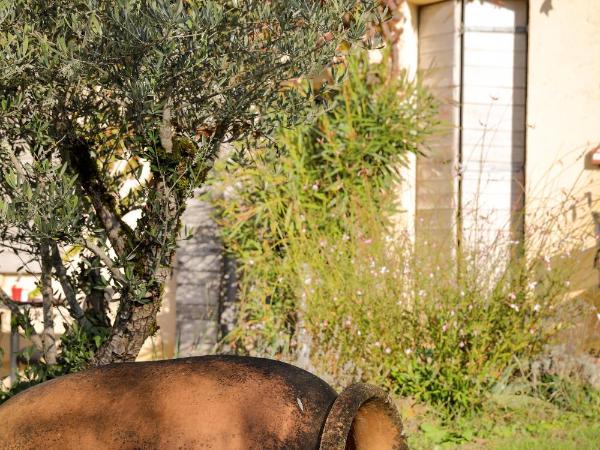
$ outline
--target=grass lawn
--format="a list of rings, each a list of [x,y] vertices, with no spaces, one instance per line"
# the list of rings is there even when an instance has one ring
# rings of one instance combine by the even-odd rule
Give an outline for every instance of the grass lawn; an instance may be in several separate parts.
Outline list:
[[[485,405],[480,415],[465,419],[461,419],[445,425],[436,416],[435,412],[421,405],[412,403],[408,400],[397,401],[405,423],[405,431],[409,439],[410,448],[415,450],[446,449],[477,450],[485,449],[498,450],[600,450],[600,410],[586,411],[586,407],[576,412],[561,409],[547,402],[535,398],[522,395],[493,396]]]
[[[543,433],[532,436],[516,434],[510,438],[506,438],[498,440],[493,440],[489,442],[489,448],[496,450],[553,450],[557,449],[566,450],[596,450],[600,448],[600,425],[596,423],[587,423],[584,421],[578,426],[572,427],[562,426],[559,424]]]

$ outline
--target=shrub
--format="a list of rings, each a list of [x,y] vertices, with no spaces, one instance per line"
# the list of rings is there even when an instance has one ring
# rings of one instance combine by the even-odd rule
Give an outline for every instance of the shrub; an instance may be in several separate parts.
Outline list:
[[[310,278],[305,278],[299,295],[306,297],[308,323],[315,340],[314,363],[342,384],[358,379],[384,385],[401,395],[410,395],[419,400],[443,407],[450,415],[470,412],[479,406],[487,392],[509,374],[517,359],[526,359],[538,353],[556,328],[550,320],[563,291],[562,276],[551,272],[540,273],[533,282],[534,270],[519,262],[509,265],[489,289],[481,288],[479,258],[464,256],[462,276],[457,280],[454,260],[432,268],[430,254],[414,254],[410,240],[389,235],[389,225],[372,219],[377,212],[366,210],[364,204],[360,207],[368,217],[356,216],[346,240],[328,240],[325,246],[317,245],[324,237],[302,243],[295,260],[309,268]],[[516,276],[520,270],[527,271],[527,277]]]
[[[240,353],[300,361],[310,351],[310,365],[338,387],[356,380],[370,381],[440,407],[450,416],[475,411],[490,388],[512,374],[515,361],[538,353],[556,327],[550,319],[564,291],[564,273],[540,269],[536,258],[525,259],[516,253],[510,265],[495,259],[504,254],[505,241],[482,242],[451,257],[434,243],[422,242],[417,250],[409,237],[395,231],[391,219],[396,207],[390,187],[400,179],[397,170],[410,152],[416,153],[435,126],[435,104],[422,88],[403,79],[396,83],[379,83],[384,66],[371,66],[360,55],[349,62],[349,77],[332,100],[332,108],[313,125],[280,132],[277,141],[284,154],[275,160],[270,152],[258,155],[255,166],[233,170],[221,167],[219,177],[229,194],[219,203],[225,244],[239,262],[241,276],[239,324],[224,342]]]
[[[398,179],[397,170],[409,152],[415,153],[431,129],[436,111],[432,99],[417,85],[409,84],[406,79],[382,84],[387,70],[384,65],[369,65],[365,54],[352,57],[348,62],[348,76],[335,95],[331,97],[328,112],[320,116],[314,125],[307,125],[279,132],[276,144],[283,155],[275,157],[276,152],[266,150],[255,155],[255,165],[243,169],[227,163],[217,171],[218,185],[224,186],[226,192],[233,190],[235,194],[218,205],[222,211],[223,234],[227,247],[236,256],[241,271],[245,276],[240,286],[241,306],[240,326],[227,340],[248,351],[272,356],[292,352],[295,345],[292,341],[297,318],[297,285],[298,267],[290,249],[299,242],[318,235],[342,237],[345,224],[351,215],[351,205],[369,192],[380,192]],[[379,195],[368,197],[378,204]]]

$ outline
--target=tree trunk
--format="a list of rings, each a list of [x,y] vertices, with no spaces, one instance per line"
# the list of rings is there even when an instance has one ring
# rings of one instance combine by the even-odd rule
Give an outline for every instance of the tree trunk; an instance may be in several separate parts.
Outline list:
[[[100,269],[101,265],[100,259],[96,257],[92,261],[91,267],[86,275],[86,281],[89,285],[89,293],[85,299],[85,310],[88,315],[93,318],[94,323],[102,327],[109,328],[111,325],[107,312],[109,307],[109,301],[113,291],[111,287],[105,287],[102,278]]]
[[[147,337],[151,335],[157,328],[156,321],[156,317],[161,305],[161,297],[158,292],[144,304],[135,303],[130,301],[122,302],[107,342],[98,350],[92,362],[92,366],[99,366],[113,363],[134,361]]]
[[[210,153],[194,167],[189,167],[181,174],[180,158],[192,156],[185,141],[172,148],[173,152],[165,152],[166,156],[158,154],[161,171],[153,174],[148,186],[149,195],[134,231],[129,227],[118,214],[115,200],[103,182],[101,174],[90,153],[90,147],[84,143],[75,143],[67,153],[67,159],[78,175],[82,189],[86,192],[105,231],[111,246],[120,262],[121,267],[127,265],[133,269],[131,279],[125,279],[117,267],[111,274],[115,280],[122,278],[116,287],[120,292],[120,305],[108,339],[96,353],[90,362],[89,366],[99,366],[118,362],[133,361],[147,338],[157,332],[157,314],[161,306],[163,288],[172,263],[181,217],[185,208],[190,180],[185,178],[193,176],[193,184],[203,185],[217,151]],[[227,130],[225,126],[218,125],[213,136],[215,142],[220,143]],[[139,299],[139,293],[133,292],[143,284],[147,291]],[[163,133],[160,139],[170,137]],[[172,153],[177,153],[178,157],[173,157]]]
[[[94,367],[108,364],[135,360],[146,339],[157,331],[157,315],[161,305],[163,289],[169,273],[175,250],[175,242],[179,228],[184,201],[174,188],[169,190],[161,180],[152,185],[155,197],[149,199],[137,229],[139,233],[136,237],[139,243],[152,243],[145,248],[139,245],[136,258],[132,261],[134,269],[134,279],[146,283],[148,290],[144,298],[133,298],[128,287],[121,293],[120,305],[109,338],[96,354],[91,363]],[[153,233],[162,226],[164,240],[158,241],[154,238]]]

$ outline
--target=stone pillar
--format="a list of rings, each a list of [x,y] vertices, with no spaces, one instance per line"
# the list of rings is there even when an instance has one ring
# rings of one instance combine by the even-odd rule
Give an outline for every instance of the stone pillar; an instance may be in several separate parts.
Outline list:
[[[218,235],[218,228],[213,218],[214,208],[207,202],[194,198],[189,201],[181,222],[191,232],[192,238],[180,242],[176,257],[174,276],[176,277],[176,342],[175,357],[182,357],[202,355],[214,352],[219,336],[221,289],[224,271],[223,247]]]

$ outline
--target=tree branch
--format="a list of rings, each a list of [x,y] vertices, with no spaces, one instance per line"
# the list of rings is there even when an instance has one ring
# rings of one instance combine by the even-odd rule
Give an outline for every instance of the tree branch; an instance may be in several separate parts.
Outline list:
[[[56,339],[54,333],[54,324],[52,312],[53,304],[53,295],[51,275],[52,266],[48,242],[43,242],[40,246],[41,264],[41,289],[43,300],[43,321],[44,329],[42,334],[43,352],[47,365],[56,365]]]
[[[25,177],[25,171],[20,160],[18,159],[12,150],[10,150],[6,153],[8,153],[10,159],[14,166],[15,170],[16,170],[20,180],[21,181],[26,178]]]
[[[129,241],[133,233],[129,227],[117,213],[117,205],[115,197],[107,189],[103,182],[97,166],[90,153],[89,146],[85,143],[78,141],[67,148],[67,158],[70,165],[78,176],[82,188],[89,197],[93,207],[105,230],[112,247],[119,258],[123,257],[126,253]]]
[[[168,97],[163,110],[162,119],[162,123],[159,131],[160,141],[161,145],[167,153],[171,153],[173,145],[172,138],[171,109],[170,100]]]
[[[17,316],[24,314],[20,310],[16,303],[0,288],[0,303],[4,304],[10,310],[12,315]],[[43,351],[43,344],[40,335],[36,333],[34,326],[30,326],[25,329],[25,332],[29,331],[31,333],[28,337],[37,350]]]
[[[125,285],[127,281],[124,276],[114,264],[113,262],[103,250],[94,243],[88,240],[84,240],[84,244],[86,248],[94,253],[104,264],[110,272],[114,279],[119,282]]]
[[[52,264],[58,276],[63,292],[65,296],[70,314],[74,317],[81,326],[87,329],[91,329],[91,324],[86,317],[82,308],[76,299],[76,295],[71,283],[68,278],[66,269],[61,258],[59,249],[57,244],[54,241],[51,245],[51,252]]]
[[[20,311],[18,307],[14,301],[5,293],[3,289],[0,289],[0,302],[6,306],[11,312],[13,314],[20,314]]]

